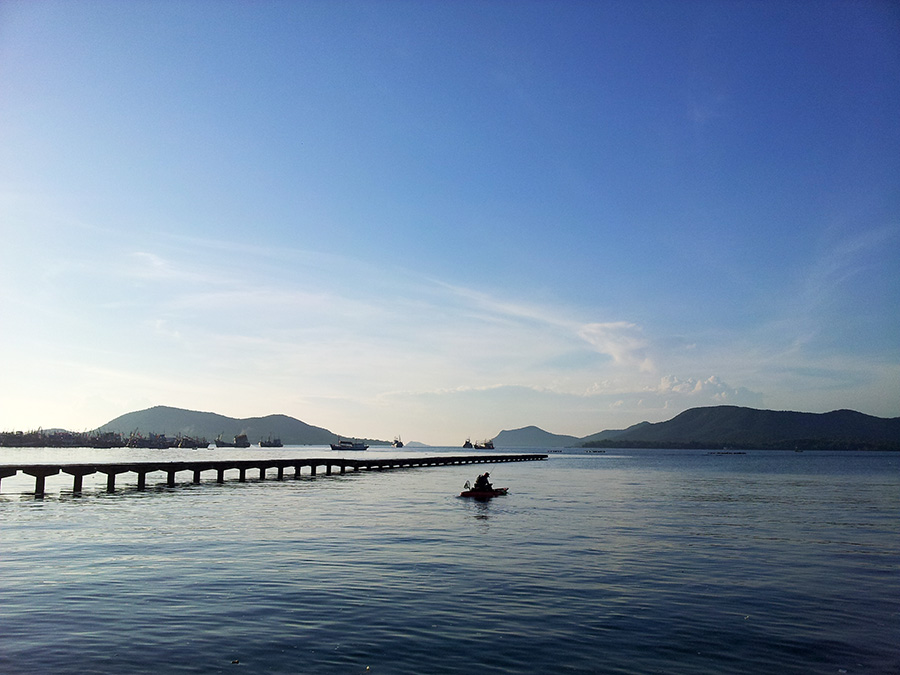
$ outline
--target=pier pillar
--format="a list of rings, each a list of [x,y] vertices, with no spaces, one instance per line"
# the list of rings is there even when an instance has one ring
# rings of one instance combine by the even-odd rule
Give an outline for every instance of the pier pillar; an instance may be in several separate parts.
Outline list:
[[[342,475],[346,473],[346,465],[342,464],[340,466],[340,472]]]
[[[167,487],[175,487],[175,480],[176,470],[167,470]]]
[[[317,469],[316,465],[311,465],[310,470],[310,475],[312,476],[316,476],[317,470]]]
[[[260,467],[259,470],[259,480],[264,481],[266,477],[266,467]]]
[[[194,469],[193,472],[193,483],[198,485],[201,481],[201,470],[199,469]]]
[[[22,468],[25,474],[35,477],[35,489],[34,493],[35,497],[43,497],[45,492],[45,477],[58,474],[60,470],[59,466],[54,467],[50,466],[45,467],[33,466]]]
[[[142,491],[146,489],[146,473],[148,472],[142,471],[138,471],[137,490]]]
[[[242,467],[239,470],[239,482],[246,482],[246,468]]]
[[[93,466],[81,466],[72,465],[60,467],[62,472],[73,476],[73,493],[81,493],[83,489],[83,478],[85,475],[94,473],[98,470]]]
[[[217,471],[217,483],[224,483],[224,480],[225,468],[218,468]]]
[[[120,465],[107,465],[105,466],[97,466],[96,468],[98,471],[107,475],[107,484],[106,491],[112,494],[115,490],[115,485],[116,475],[120,473],[125,473],[130,470],[128,467]]]
[[[327,464],[326,467],[326,475],[332,475],[332,466],[331,464]]]
[[[279,465],[277,468],[277,480],[281,481],[284,477],[284,467]]]

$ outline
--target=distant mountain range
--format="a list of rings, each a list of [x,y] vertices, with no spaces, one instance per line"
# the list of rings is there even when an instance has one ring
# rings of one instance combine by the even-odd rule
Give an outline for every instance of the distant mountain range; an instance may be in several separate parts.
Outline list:
[[[493,440],[494,448],[558,448],[562,447],[752,449],[875,449],[900,450],[900,418],[880,418],[849,410],[839,410],[821,414],[786,411],[761,410],[734,406],[715,406],[690,409],[665,422],[656,423],[642,422],[622,430],[607,430],[581,438],[550,433],[534,426],[500,432]],[[91,432],[12,432],[0,434],[0,446],[42,447],[49,444],[69,446],[88,444],[98,447],[116,447],[114,443],[136,432],[144,436],[163,434],[170,438],[182,436],[215,441],[218,437],[231,442],[238,434],[246,434],[251,443],[278,438],[285,445],[321,445],[335,442],[340,437],[332,431],[283,415],[236,419],[213,413],[193,411],[165,406],[158,406],[120,416]],[[390,445],[389,440],[361,439],[372,445]],[[409,442],[408,447],[427,447],[419,443]]]
[[[785,411],[762,410],[732,406],[715,406],[690,409],[665,422],[655,423],[642,422],[622,430],[608,430],[582,438],[555,435],[533,427],[501,432],[494,440],[495,447],[612,447],[671,448],[838,449],[887,449],[900,450],[900,418],[880,418],[849,410],[840,410],[822,414]]]
[[[97,433],[117,432],[127,436],[134,431],[144,434],[165,434],[171,438],[178,435],[205,438],[210,443],[220,436],[223,440],[230,441],[238,434],[246,434],[250,442],[255,444],[262,440],[279,438],[284,445],[320,445],[337,442],[338,435],[326,429],[313,426],[289,416],[278,414],[261,417],[238,419],[207,412],[200,412],[165,406],[156,406],[145,410],[128,413],[114,419],[98,428]],[[361,439],[372,445],[390,445],[388,441],[373,439]]]

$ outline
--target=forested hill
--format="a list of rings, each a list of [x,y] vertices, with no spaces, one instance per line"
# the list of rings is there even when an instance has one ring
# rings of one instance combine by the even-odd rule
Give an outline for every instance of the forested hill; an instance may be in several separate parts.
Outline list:
[[[222,439],[231,441],[236,434],[246,434],[251,443],[258,443],[261,439],[278,438],[286,445],[320,445],[337,441],[338,436],[329,430],[313,426],[289,416],[279,414],[241,419],[232,418],[213,413],[193,411],[165,406],[157,406],[145,410],[128,413],[112,420],[98,429],[99,432],[113,431],[127,435],[136,430],[145,435],[152,433],[165,434],[171,438],[179,435],[205,438],[211,442],[221,435]],[[378,442],[366,439],[373,443]]]
[[[576,447],[581,444],[581,440],[574,436],[553,434],[533,425],[519,429],[501,431],[494,440],[495,447],[512,448],[541,448]]]
[[[880,418],[849,410],[840,410],[822,414],[785,411],[762,410],[732,406],[716,406],[690,409],[665,422],[639,424],[620,431],[609,431],[582,439],[587,447],[693,447],[716,448],[727,446],[737,448],[821,449],[900,449],[900,418]]]

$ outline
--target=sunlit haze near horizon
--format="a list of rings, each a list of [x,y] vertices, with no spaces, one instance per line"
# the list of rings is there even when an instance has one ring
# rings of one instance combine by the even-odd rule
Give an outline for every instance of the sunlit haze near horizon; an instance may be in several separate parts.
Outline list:
[[[670,418],[690,407],[723,404],[814,412],[848,408],[883,417],[900,417],[900,13],[894,2],[222,2],[6,1],[0,14],[0,431],[47,427],[89,430],[127,412],[163,405],[244,417],[283,413],[343,435],[454,445],[532,424],[551,432],[577,436]]]

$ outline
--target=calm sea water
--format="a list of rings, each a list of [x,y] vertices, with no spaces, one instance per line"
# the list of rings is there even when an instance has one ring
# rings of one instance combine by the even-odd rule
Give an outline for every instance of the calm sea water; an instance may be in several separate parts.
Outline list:
[[[49,478],[46,498],[34,500],[31,477],[4,478],[0,484],[0,672],[5,673],[446,673],[900,673],[900,453],[750,452],[736,455],[655,451],[552,453],[547,461],[491,465],[493,483],[511,488],[508,496],[478,503],[456,497],[463,484],[485,468],[479,465],[405,470],[217,484],[209,473],[202,484],[164,487],[164,474],[150,474],[147,492],[134,490],[135,477],[119,476],[117,493],[107,495],[103,475],[86,479],[83,496],[71,495],[71,477]],[[0,450],[0,463],[120,460],[124,451]],[[264,452],[281,457],[328,455],[325,449],[287,448]],[[264,451],[223,451],[250,457]],[[399,449],[365,456],[409,454]],[[180,450],[172,459],[201,456]]]

